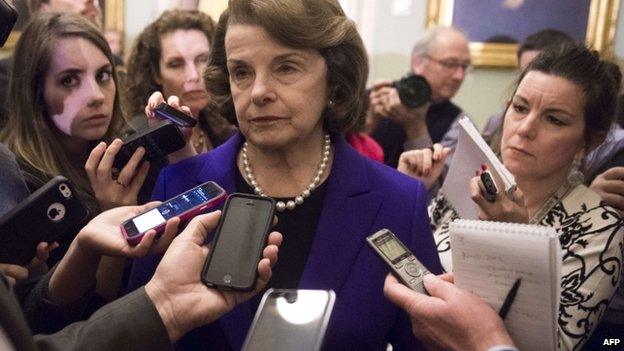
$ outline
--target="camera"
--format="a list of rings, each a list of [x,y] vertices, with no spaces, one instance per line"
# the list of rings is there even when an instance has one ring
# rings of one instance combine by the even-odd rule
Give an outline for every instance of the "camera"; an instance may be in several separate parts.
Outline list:
[[[416,108],[424,105],[430,101],[432,91],[430,86],[426,79],[422,76],[414,74],[411,74],[393,83],[393,87],[397,89],[401,103],[409,108]]]

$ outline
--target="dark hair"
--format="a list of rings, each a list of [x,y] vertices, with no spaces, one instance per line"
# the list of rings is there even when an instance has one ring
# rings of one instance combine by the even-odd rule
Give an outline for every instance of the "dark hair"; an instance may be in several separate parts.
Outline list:
[[[214,21],[206,14],[197,10],[169,10],[162,13],[160,17],[145,28],[135,42],[128,59],[126,85],[123,96],[124,111],[129,118],[142,113],[148,98],[155,91],[161,91],[162,87],[156,83],[155,77],[160,74],[159,63],[162,54],[161,41],[162,36],[177,30],[198,30],[204,33],[211,44],[215,28]]]
[[[528,72],[537,71],[561,77],[575,83],[583,90],[585,97],[585,108],[584,112],[585,120],[584,139],[586,148],[599,145],[604,139],[615,119],[615,114],[622,76],[619,68],[616,64],[601,59],[598,52],[579,45],[563,45],[557,48],[542,51],[526,68],[520,75],[517,81],[517,86],[522,81]]]
[[[362,41],[353,22],[346,17],[337,1],[333,0],[303,0],[299,1],[281,0],[230,0],[229,7],[221,16],[218,22],[210,61],[203,77],[208,91],[217,105],[221,114],[235,124],[236,118],[230,90],[228,71],[226,64],[225,38],[229,23],[247,24],[260,26],[276,41],[286,46],[294,48],[308,48],[318,50],[326,62],[328,91],[334,103],[333,107],[326,109],[324,116],[324,126],[328,131],[344,133],[355,130],[364,123],[364,106],[365,86],[368,75],[368,60]]]
[[[559,45],[569,45],[574,44],[574,40],[567,34],[561,31],[553,29],[544,29],[528,36],[524,42],[519,47],[517,53],[518,60],[525,51],[533,51],[531,50],[541,51],[551,47],[555,47]]]

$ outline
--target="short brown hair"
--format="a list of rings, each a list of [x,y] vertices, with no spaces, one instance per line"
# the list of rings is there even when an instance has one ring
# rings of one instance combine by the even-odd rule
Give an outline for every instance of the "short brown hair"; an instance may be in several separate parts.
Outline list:
[[[155,77],[160,74],[159,67],[159,62],[162,54],[161,41],[162,36],[177,30],[198,30],[204,33],[211,44],[216,26],[214,22],[207,14],[197,10],[167,10],[160,17],[145,28],[138,37],[131,51],[127,65],[127,74],[123,105],[125,113],[129,118],[142,113],[148,98],[155,91],[161,91],[162,87],[156,82]]]
[[[230,0],[229,7],[221,16],[218,22],[210,60],[204,76],[206,87],[213,100],[218,106],[221,114],[232,122],[236,123],[236,118],[230,89],[229,76],[226,64],[225,36],[230,23],[257,25],[263,28],[276,41],[288,47],[314,49],[318,50],[326,62],[328,91],[334,103],[333,107],[326,110],[323,123],[328,131],[344,133],[355,130],[363,125],[365,106],[364,101],[366,80],[368,76],[368,60],[362,41],[353,22],[346,17],[337,1],[331,0],[303,0],[299,1],[279,0]]]

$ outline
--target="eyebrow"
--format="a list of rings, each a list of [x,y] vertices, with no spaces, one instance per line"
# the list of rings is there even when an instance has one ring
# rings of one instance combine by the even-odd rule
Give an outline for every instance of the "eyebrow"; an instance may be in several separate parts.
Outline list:
[[[70,68],[63,70],[55,74],[56,77],[67,74],[80,74],[85,72],[85,70],[83,69],[73,68]],[[108,63],[106,63],[99,67],[96,71],[99,71],[106,68],[111,68],[112,70],[112,64]]]
[[[273,62],[278,61],[279,61],[293,57],[304,59],[303,55],[297,52],[287,52],[289,53],[282,54],[277,56],[272,59]],[[234,59],[228,59],[227,62],[233,64],[246,64],[246,60]]]
[[[546,111],[549,112],[561,112],[566,114],[572,117],[574,117],[576,116],[572,113],[564,109],[553,107],[555,108],[547,108]],[[529,104],[528,100],[521,96],[516,94],[514,97],[520,99],[523,103],[528,104]]]

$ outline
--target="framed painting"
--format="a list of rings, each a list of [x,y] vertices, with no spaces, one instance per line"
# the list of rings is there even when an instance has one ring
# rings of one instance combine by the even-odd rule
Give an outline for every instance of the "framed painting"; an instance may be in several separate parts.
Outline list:
[[[560,30],[568,34],[578,42],[583,42],[597,50],[605,57],[614,58],[614,40],[620,0],[428,0],[427,27],[435,25],[452,25],[464,31],[468,38],[473,64],[482,67],[517,67],[516,53],[519,45],[529,35],[540,30],[549,28]]]
[[[98,0],[102,13],[102,19],[103,29],[115,31],[123,35],[124,31],[124,0]],[[29,21],[29,14],[26,0],[9,0],[17,10],[18,14],[18,20],[5,45],[1,50],[4,51],[12,51],[22,31]]]

